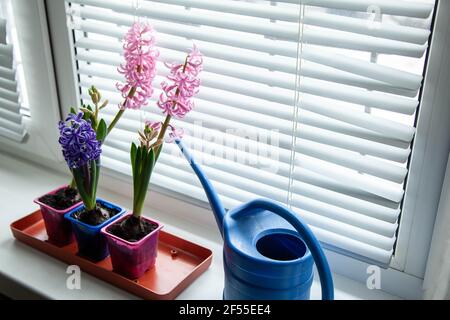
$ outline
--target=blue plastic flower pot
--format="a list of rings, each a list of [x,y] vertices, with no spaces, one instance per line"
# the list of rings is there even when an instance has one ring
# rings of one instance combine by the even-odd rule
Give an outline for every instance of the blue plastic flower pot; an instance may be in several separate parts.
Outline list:
[[[120,207],[101,199],[97,198],[97,203],[100,203],[104,206],[109,208],[118,210],[118,213],[101,224],[93,226],[80,221],[74,217],[75,213],[84,210],[85,206],[83,205],[72,210],[65,214],[65,218],[71,222],[72,227],[78,246],[78,254],[87,258],[93,261],[101,261],[109,255],[106,238],[100,231],[103,227],[117,219],[125,213],[125,210]]]

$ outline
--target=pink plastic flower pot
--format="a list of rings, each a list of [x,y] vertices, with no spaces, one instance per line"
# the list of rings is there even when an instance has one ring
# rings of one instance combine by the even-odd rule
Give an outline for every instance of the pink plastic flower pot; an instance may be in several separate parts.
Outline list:
[[[141,218],[151,222],[157,224],[157,228],[140,240],[136,242],[130,242],[120,238],[108,232],[109,227],[114,224],[119,223],[131,215],[130,213],[123,216],[119,219],[108,225],[102,228],[101,232],[106,236],[112,264],[114,271],[128,278],[133,279],[141,277],[146,271],[154,266],[156,259],[157,253],[159,232],[163,226],[162,224],[154,220],[143,217]]]
[[[61,247],[69,244],[74,241],[74,237],[72,231],[70,222],[65,219],[64,215],[68,212],[81,205],[82,201],[79,202],[70,207],[63,210],[54,209],[50,206],[39,201],[39,200],[43,195],[34,200],[35,203],[39,205],[42,214],[48,237],[48,241],[51,243]],[[65,185],[51,191],[46,194],[53,194],[62,189],[69,186]]]

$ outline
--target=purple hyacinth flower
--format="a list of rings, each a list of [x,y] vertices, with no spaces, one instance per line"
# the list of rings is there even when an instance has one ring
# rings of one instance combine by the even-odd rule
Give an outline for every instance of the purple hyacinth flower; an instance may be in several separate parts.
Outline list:
[[[100,143],[96,138],[96,133],[91,126],[90,121],[83,120],[83,113],[81,112],[77,114],[69,114],[65,121],[60,121],[59,126],[60,135],[59,142],[62,148],[63,155],[67,163],[70,168],[78,168],[85,165],[90,161],[100,159],[101,147]]]

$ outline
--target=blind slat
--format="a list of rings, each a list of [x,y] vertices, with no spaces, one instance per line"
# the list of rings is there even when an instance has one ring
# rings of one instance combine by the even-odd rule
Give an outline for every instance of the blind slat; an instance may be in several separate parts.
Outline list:
[[[14,61],[14,54],[13,45],[9,43],[10,39],[9,28],[11,27],[7,22],[8,15],[6,11],[7,5],[6,3],[0,3],[0,136],[18,142],[22,142],[24,139],[26,134],[25,129],[22,123],[21,107],[19,103],[19,97],[18,88],[16,80]]]
[[[368,21],[360,19],[316,12],[309,13],[309,11],[302,21],[306,24],[355,33],[367,35],[382,38],[417,44],[425,44],[430,34],[430,30],[418,28],[385,23],[379,24],[375,27],[372,28],[368,27]]]
[[[21,124],[7,119],[6,117],[4,118],[0,116],[0,127],[10,131],[14,132],[19,135],[22,135],[23,131]]]
[[[17,124],[21,124],[21,115],[16,112],[6,109],[6,105],[0,98],[0,117],[9,121],[13,122]]]
[[[5,127],[0,127],[0,136],[2,136],[14,141],[18,142],[22,142],[23,141],[25,137],[25,132],[24,134],[23,130],[17,131],[9,130]]]
[[[12,66],[13,60],[11,55],[8,55],[0,54],[0,67],[8,69],[12,69]],[[0,43],[0,49],[2,45]]]
[[[407,143],[411,141],[414,134],[414,128],[397,122],[387,120],[367,113],[361,112],[347,111],[345,107],[335,106],[335,103],[326,105],[318,103],[310,99],[302,98],[300,119],[302,124],[320,128],[339,133],[404,149],[408,148]],[[239,117],[239,114],[231,112],[231,114],[219,108],[215,109],[208,109],[208,104],[212,103],[230,107],[233,112],[235,108],[254,113],[254,112],[284,120],[290,121],[292,117],[293,111],[289,106],[274,106],[261,101],[253,103],[247,99],[244,103],[240,97],[235,97],[231,95],[224,96],[212,90],[206,88],[197,95],[199,108],[206,109],[212,114],[217,114],[217,116],[232,117]],[[88,70],[80,66],[79,70],[82,78],[80,83],[84,88],[85,92],[84,99],[90,99],[86,90],[92,83],[84,79],[83,76],[88,75],[104,78],[106,75],[91,68]],[[108,93],[110,102],[117,105],[123,100],[118,93],[109,91]],[[332,118],[322,117],[316,114],[323,114]],[[311,109],[314,113],[307,111],[301,111],[304,109]],[[111,90],[111,86],[107,86],[104,90]],[[334,118],[342,121],[342,122],[334,120]],[[402,139],[403,143],[396,139]],[[391,140],[388,138],[395,138]]]
[[[320,55],[312,54],[312,51],[304,49],[302,56],[303,58],[311,61],[316,61],[319,63],[307,63],[302,66],[302,76],[309,77],[379,91],[414,97],[416,95],[422,79],[420,76],[371,63],[347,59],[340,63],[333,61],[333,55]],[[293,90],[295,86],[292,80],[285,75],[275,75],[267,76],[263,73],[254,71],[253,72],[247,71],[234,67],[232,63],[225,66],[223,61],[206,59],[204,66],[205,70],[228,76],[237,76],[243,79],[250,80],[255,80],[260,77],[259,82],[271,85]],[[77,41],[74,45],[78,48],[107,51],[113,53],[122,53],[122,48],[119,43],[107,42],[85,38]],[[79,60],[89,61],[92,60],[101,61],[94,55],[87,52],[79,52]],[[164,54],[164,60],[169,61],[179,60],[179,56],[170,51],[161,50]],[[121,76],[111,71],[110,78],[120,77]],[[113,58],[110,60],[112,64],[117,60]],[[407,82],[407,84],[402,86],[400,82]],[[414,88],[408,90],[408,86]],[[386,81],[392,82],[392,84],[387,83]],[[281,79],[276,81],[277,77]],[[371,77],[367,77],[370,73]]]
[[[362,156],[360,154],[327,145],[317,143],[302,139],[300,139],[297,151],[300,153],[349,168],[367,173],[388,180],[398,182],[402,182],[406,175],[406,169],[402,167],[375,159]],[[110,115],[109,110],[105,108],[105,114],[109,114],[111,117],[111,121],[116,111],[112,111]],[[189,121],[195,112],[192,112],[185,117]],[[149,115],[149,119],[156,120],[153,115]],[[129,122],[130,130],[133,126],[133,122]],[[177,124],[178,120],[173,120],[173,123]],[[195,118],[190,121],[195,122]]]
[[[0,88],[0,106],[5,109],[18,114],[20,113],[20,106],[17,101],[14,101],[10,99],[5,98],[2,93],[3,89]]]
[[[14,70],[7,68],[1,67],[0,65],[0,78],[7,79],[5,80],[15,81],[15,75]]]
[[[366,12],[372,6],[379,8],[381,12],[385,14],[403,16],[421,18],[428,18],[433,8],[433,5],[429,3],[424,3],[409,1],[395,0],[397,1],[385,0],[300,0],[301,4],[326,8],[345,10],[349,10]],[[277,2],[284,3],[298,4],[299,0],[277,0]]]
[[[108,8],[121,13],[136,14],[140,16],[160,20],[166,20],[179,23],[204,25],[212,27],[257,34],[282,40],[297,42],[298,36],[296,29],[281,25],[268,25],[240,19],[236,20],[218,16],[209,16],[200,14],[196,15],[186,11],[175,8],[170,10],[163,9],[152,6],[148,6],[144,3],[140,8],[136,10],[126,3],[110,0],[75,0],[76,3],[104,8]],[[421,45],[393,40],[387,39],[382,39],[374,37],[333,30],[326,33],[319,31],[310,29],[306,29],[302,38],[310,44],[329,46],[357,50],[372,51],[389,54],[398,52],[403,55],[415,57],[421,57],[427,45]],[[110,16],[111,22],[116,23],[114,16]]]
[[[0,77],[0,88],[10,91],[16,91],[17,89],[17,85],[16,81],[15,81],[5,78]]]
[[[378,185],[366,176],[362,175],[354,175],[348,172],[340,172],[332,173],[336,170],[331,169],[331,168],[317,162],[313,162],[302,157],[297,165],[304,168],[309,169],[313,168],[313,172],[317,172],[331,178],[337,177],[337,180],[342,181],[352,181],[354,187],[361,186],[360,190],[364,190],[393,201],[400,202],[403,192],[390,187],[385,184]],[[128,140],[136,131],[135,126],[135,122],[126,118],[116,125],[117,127],[123,130],[127,130],[129,133]],[[274,150],[274,147],[268,145],[267,147],[271,154],[276,154],[280,163],[288,163],[289,159],[289,153],[284,153],[280,150]],[[226,146],[219,145],[215,145],[216,150],[227,149]],[[112,120],[114,114],[106,114],[104,119]],[[367,185],[367,181],[371,181],[373,182]],[[147,117],[152,120],[156,119],[152,117]],[[245,154],[241,157],[245,159]],[[228,149],[228,153],[232,150]],[[237,150],[235,154],[239,154]],[[176,120],[174,123],[178,124]],[[209,143],[205,142],[203,143],[207,144]],[[227,154],[225,151],[223,154]]]
[[[0,87],[0,98],[8,100],[14,103],[18,103],[19,95],[17,92],[6,89],[2,87]]]
[[[313,226],[311,228],[318,238],[325,243],[333,243],[337,247],[348,251],[351,253],[360,255],[381,263],[387,264],[392,254],[392,250],[385,250],[369,245],[363,243],[344,236],[339,235]],[[174,179],[161,174],[156,171],[152,176],[150,189],[152,185],[163,186],[167,189],[173,191],[183,194],[188,194],[195,198],[203,201],[207,201],[206,197],[202,188],[194,185],[197,183],[194,178],[191,183],[186,183],[175,178]],[[116,168],[120,172],[126,172],[129,176],[131,173],[131,166],[117,160],[113,157],[103,156],[102,161],[103,165],[112,168]],[[234,207],[240,203],[240,202],[225,196],[221,197],[221,198],[225,206],[230,207]]]
[[[296,181],[300,181],[349,196],[356,199],[360,199],[366,202],[378,204],[382,208],[378,207],[374,208],[373,215],[378,216],[378,215],[390,217],[395,216],[398,212],[398,206],[392,206],[388,200],[381,200],[381,198],[374,198],[369,192],[356,188],[352,185],[344,182],[331,179],[327,176],[318,174],[300,167],[297,167],[293,174]],[[264,159],[264,168],[278,168],[277,175],[284,177],[290,177],[290,168],[288,163],[267,158],[268,159]],[[117,129],[111,133],[111,139],[117,139],[117,141],[127,142],[132,141],[135,136],[133,132],[128,131],[119,124]],[[235,153],[240,153],[238,156],[245,159],[246,155],[243,151],[233,149],[230,147],[224,146],[226,154],[235,155]],[[210,148],[215,148],[209,141],[201,141]],[[223,159],[216,157],[214,165],[215,164],[219,165]],[[228,159],[235,165],[234,158],[227,158],[226,156],[224,161]],[[233,171],[234,166],[232,166],[226,170]],[[388,213],[379,213],[378,209],[384,212],[386,209]],[[371,206],[366,206],[367,211]],[[391,208],[396,211],[392,212],[391,213]],[[198,142],[195,137],[193,139]]]
[[[369,201],[366,201],[315,185],[297,181],[293,187],[302,198],[301,203],[309,205],[310,210],[315,211],[320,210],[329,217],[333,217],[341,221],[363,228],[369,228],[375,224],[377,232],[386,236],[392,237],[396,229],[390,222],[395,221],[400,213],[398,208],[393,209],[385,207]],[[286,190],[288,182],[288,168],[285,170],[278,170],[277,175],[265,169],[250,168],[244,164],[237,163],[231,160],[221,159],[214,158],[214,161],[205,161],[205,166],[209,167],[238,176],[241,176],[252,181],[256,181],[282,190]],[[173,156],[173,154],[178,154],[177,149],[169,145],[169,151],[165,157],[167,164],[176,166],[190,172],[189,166],[184,162],[182,158]],[[127,139],[108,140],[107,145],[127,152],[130,147],[127,141],[131,141],[128,136]],[[336,206],[331,210],[324,210],[324,203],[328,203]],[[194,148],[191,152],[201,160],[203,155]],[[198,143],[198,139],[190,138],[186,142],[194,145]],[[312,203],[311,199],[317,201]],[[301,204],[297,204],[305,209]],[[320,182],[314,182],[320,184]]]
[[[185,119],[189,123],[193,123],[198,122],[207,127],[212,126],[215,128],[223,130],[230,129],[246,128],[250,130],[264,129],[269,130],[277,129],[280,134],[280,140],[281,146],[290,149],[290,142],[289,138],[283,135],[290,135],[289,123],[280,120],[275,128],[272,121],[268,116],[266,119],[262,116],[256,117],[256,114],[249,113],[247,118],[245,113],[238,114],[234,113],[223,114],[222,106],[211,105],[211,103],[198,99],[196,106],[196,110]],[[365,139],[349,136],[328,130],[324,130],[305,123],[297,137],[362,153],[369,154],[389,160],[400,162],[405,162],[410,152],[410,148],[402,148],[386,145],[376,142],[372,142]],[[89,82],[83,82],[84,97],[88,98],[87,90],[89,87]],[[117,98],[109,100],[111,104],[117,105],[123,99]],[[155,103],[157,99],[153,98],[150,102]],[[233,111],[232,106],[228,111]],[[103,85],[98,88],[106,88]],[[159,94],[157,90],[155,96]],[[111,89],[112,85],[107,88]],[[115,109],[110,112],[114,113]],[[106,112],[109,112],[107,108]]]
[[[334,53],[328,53],[325,51],[312,50],[307,48],[302,51],[302,58],[324,65],[355,74],[368,77],[375,80],[386,82],[399,87],[413,90],[417,90],[421,86],[422,77],[423,76],[403,71],[399,71],[393,68],[380,65],[375,63],[363,61],[358,59],[348,57]]]
[[[371,107],[410,115],[414,113],[418,104],[417,100],[408,98],[389,95],[384,93],[376,92],[330,82],[308,78],[307,80],[300,83],[299,90],[309,94],[356,104],[362,104]],[[292,105],[294,96],[288,92],[276,91],[275,90],[267,91],[266,87],[261,86],[256,83],[252,86],[244,85],[235,78],[235,82],[230,79],[218,79],[212,74],[205,72],[202,77],[202,83],[204,86],[228,91],[249,96],[255,97],[282,104]],[[93,54],[80,53],[75,57],[81,60],[101,63],[117,67],[120,63],[120,57],[97,57]],[[162,76],[168,72],[164,69],[161,72]]]
[[[430,31],[425,29],[415,28],[390,24],[381,24],[375,28],[368,28],[365,20],[328,14],[317,12],[309,12],[304,17],[302,22],[306,25],[313,25],[337,30],[346,31],[402,41],[423,44],[427,41]],[[291,8],[284,8],[277,6],[273,6],[268,3],[264,5],[241,2],[213,2],[206,0],[156,0],[155,2],[194,8],[204,9],[262,18],[282,21],[299,22],[299,13]]]
[[[281,201],[285,195],[285,191],[271,187],[265,186],[250,180],[244,179],[237,180],[238,184],[234,184],[232,189],[229,187],[232,180],[236,181],[236,176],[231,175],[211,168],[205,165],[205,171],[213,181],[219,181],[223,187],[224,194],[236,198],[236,193],[240,193],[244,202],[254,196],[268,196],[269,194],[276,200]],[[319,215],[310,214],[304,217],[315,226],[327,226],[328,231],[330,229],[339,234],[345,234],[345,232],[349,232],[369,244],[373,244],[387,248],[392,246],[393,237],[385,237],[371,232],[369,237],[362,236],[367,234],[367,230],[365,231],[357,227],[326,218]],[[166,176],[176,178],[188,183],[192,181],[193,177],[186,166],[184,171],[178,166],[174,169],[173,164],[170,160],[166,159],[166,155],[162,155],[161,160],[154,169]],[[120,152],[119,160],[120,158],[125,164],[130,156],[127,151]],[[114,153],[114,150],[106,146],[103,150],[105,156],[111,156],[111,152]],[[245,190],[253,195],[249,197],[242,193],[241,190]],[[180,159],[175,163],[180,164]],[[300,197],[300,201],[305,197]],[[309,207],[314,209],[314,205]]]
[[[6,44],[6,31],[7,33],[6,26],[6,20],[2,18],[0,18],[0,43],[2,44]]]
[[[312,213],[302,210],[302,215],[311,226],[315,226],[325,228],[335,234],[344,236],[349,236],[360,241],[360,242],[386,249],[388,250],[396,239],[381,236],[352,226],[346,225]],[[176,179],[181,182],[190,183],[192,179],[192,175],[190,173],[179,170],[172,167],[161,162],[155,169],[155,174],[162,174],[163,176]],[[222,194],[231,196],[231,198],[240,197],[242,201],[246,201],[258,195],[247,192],[243,192],[237,188],[233,188],[228,185],[213,180],[217,186],[217,188]],[[105,155],[106,157],[110,156],[106,147],[105,150]],[[209,170],[207,170],[209,175],[213,173]]]

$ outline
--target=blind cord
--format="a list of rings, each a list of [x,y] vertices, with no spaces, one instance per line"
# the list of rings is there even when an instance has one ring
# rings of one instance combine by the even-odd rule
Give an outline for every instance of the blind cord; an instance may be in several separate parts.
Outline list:
[[[299,2],[299,15],[298,34],[296,52],[296,70],[295,85],[294,98],[293,119],[291,135],[291,147],[290,160],[288,186],[286,204],[290,209],[292,205],[293,189],[296,153],[296,146],[298,127],[299,102],[300,94],[300,88],[302,61],[301,57],[303,49],[303,39],[304,23],[303,23],[305,11],[305,5],[301,3],[301,0]]]
[[[138,14],[138,9],[139,9],[141,4],[140,1],[141,0],[131,0],[131,4],[133,12],[133,23],[140,22],[140,18]]]
[[[140,22],[140,18],[138,12],[139,7],[140,9],[140,0],[131,0],[131,4],[133,12],[133,22],[136,23],[136,22],[139,23]],[[140,130],[142,130],[144,129],[145,117],[144,112],[141,108],[139,111],[139,122]]]

